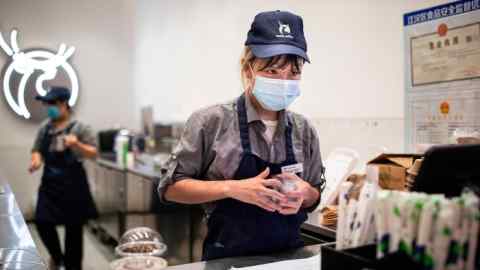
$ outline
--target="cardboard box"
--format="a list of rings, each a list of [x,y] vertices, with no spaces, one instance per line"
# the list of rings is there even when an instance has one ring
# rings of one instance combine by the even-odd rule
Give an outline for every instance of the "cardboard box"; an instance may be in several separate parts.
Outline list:
[[[369,167],[370,166],[374,166],[377,168],[378,176],[379,186],[384,189],[395,190],[406,190],[406,184],[407,170],[412,167],[416,159],[423,157],[418,154],[382,154],[367,163]]]

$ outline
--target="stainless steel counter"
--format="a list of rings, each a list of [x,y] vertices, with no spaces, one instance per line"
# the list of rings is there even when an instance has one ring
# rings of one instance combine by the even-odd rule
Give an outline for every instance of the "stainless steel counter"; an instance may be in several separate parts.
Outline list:
[[[137,164],[132,168],[122,168],[110,159],[99,158],[94,162],[86,162],[86,166],[90,181],[92,192],[100,214],[128,213],[141,214],[154,212],[159,206],[156,188],[161,173],[152,166],[148,166]]]
[[[90,178],[93,182],[94,196],[101,215],[97,223],[112,237],[117,241],[126,229],[138,226],[147,226],[159,231],[166,239],[173,252],[172,257],[168,258],[169,262],[178,263],[185,263],[189,261],[200,261],[202,245],[207,230],[203,212],[200,206],[184,205],[177,205],[165,206],[160,203],[156,190],[160,173],[151,166],[137,165],[133,168],[123,169],[110,159],[99,158],[89,173]],[[335,241],[335,231],[321,225],[320,214],[318,212],[309,214],[309,218],[302,226],[302,236],[308,245]],[[185,239],[189,239],[188,252],[179,248],[185,246]]]
[[[187,264],[169,267],[166,268],[166,270],[226,270],[232,267],[244,267],[275,262],[286,260],[307,258],[316,255],[320,253],[321,245],[314,245],[312,246],[307,246],[296,250],[292,250],[273,254],[260,256],[238,257],[220,259],[208,261],[205,261]],[[319,266],[320,268],[320,261]]]
[[[0,269],[18,269],[41,270],[48,269],[38,252],[22,215],[19,209],[14,196],[6,180],[0,177]]]
[[[160,173],[153,165],[149,166],[138,164],[132,168],[123,168],[119,166],[110,158],[99,158],[94,162],[89,161],[85,164],[89,178],[91,190],[99,211],[99,218],[90,223],[99,230],[102,238],[107,239],[115,244],[126,230],[141,226],[147,226],[159,232],[168,246],[168,251],[165,257],[170,265],[183,264],[200,260],[201,252],[201,246],[204,237],[205,225],[200,206],[174,204],[170,205],[164,205],[160,203],[156,189]]]
[[[161,176],[160,172],[157,170],[152,166],[143,165],[137,164],[132,168],[123,168],[119,166],[116,162],[108,159],[101,158],[97,158],[96,160],[97,164],[114,169],[120,171],[132,173],[138,176],[147,178],[152,180]]]

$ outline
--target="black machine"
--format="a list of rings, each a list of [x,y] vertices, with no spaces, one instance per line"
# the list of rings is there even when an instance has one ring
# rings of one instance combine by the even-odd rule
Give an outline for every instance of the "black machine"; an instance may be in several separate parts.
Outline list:
[[[99,152],[104,153],[112,153],[114,152],[115,138],[117,135],[119,131],[119,129],[108,129],[110,130],[106,130],[100,131],[98,133],[98,144]]]
[[[419,172],[415,180],[413,191],[418,191],[425,192],[430,194],[437,193],[445,194],[445,196],[450,197],[459,196],[462,192],[464,188],[469,188],[475,192],[477,196],[480,196],[480,144],[467,144],[465,145],[449,145],[435,146],[431,148],[426,152]],[[480,263],[479,257],[480,249],[477,249],[476,262],[476,269],[479,269]]]
[[[430,194],[437,193],[445,194],[448,197],[459,196],[465,187],[471,188],[476,194],[480,196],[480,144],[472,144],[470,145],[449,145],[435,146],[431,148],[426,152],[419,172],[415,180],[413,191],[425,192]]]
[[[105,130],[98,132],[98,149],[102,157],[109,159],[114,158],[115,154],[115,139],[121,129],[108,129],[110,130]],[[136,135],[129,135],[129,151],[133,151],[135,149],[140,152],[144,152],[146,148],[145,136],[139,134]]]

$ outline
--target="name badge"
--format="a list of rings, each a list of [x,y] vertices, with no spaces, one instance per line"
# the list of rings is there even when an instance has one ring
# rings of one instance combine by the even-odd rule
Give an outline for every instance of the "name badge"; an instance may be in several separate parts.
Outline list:
[[[293,174],[302,173],[303,171],[303,163],[296,163],[298,164],[287,165],[289,166],[284,166],[281,168],[281,172],[284,173],[289,173]]]

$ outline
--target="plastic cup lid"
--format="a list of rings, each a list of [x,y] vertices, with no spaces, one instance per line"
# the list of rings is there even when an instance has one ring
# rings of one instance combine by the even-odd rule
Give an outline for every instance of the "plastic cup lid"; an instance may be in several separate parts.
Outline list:
[[[122,236],[120,240],[120,244],[128,243],[129,242],[148,241],[163,242],[163,237],[157,232],[147,227],[136,227],[125,232]]]

